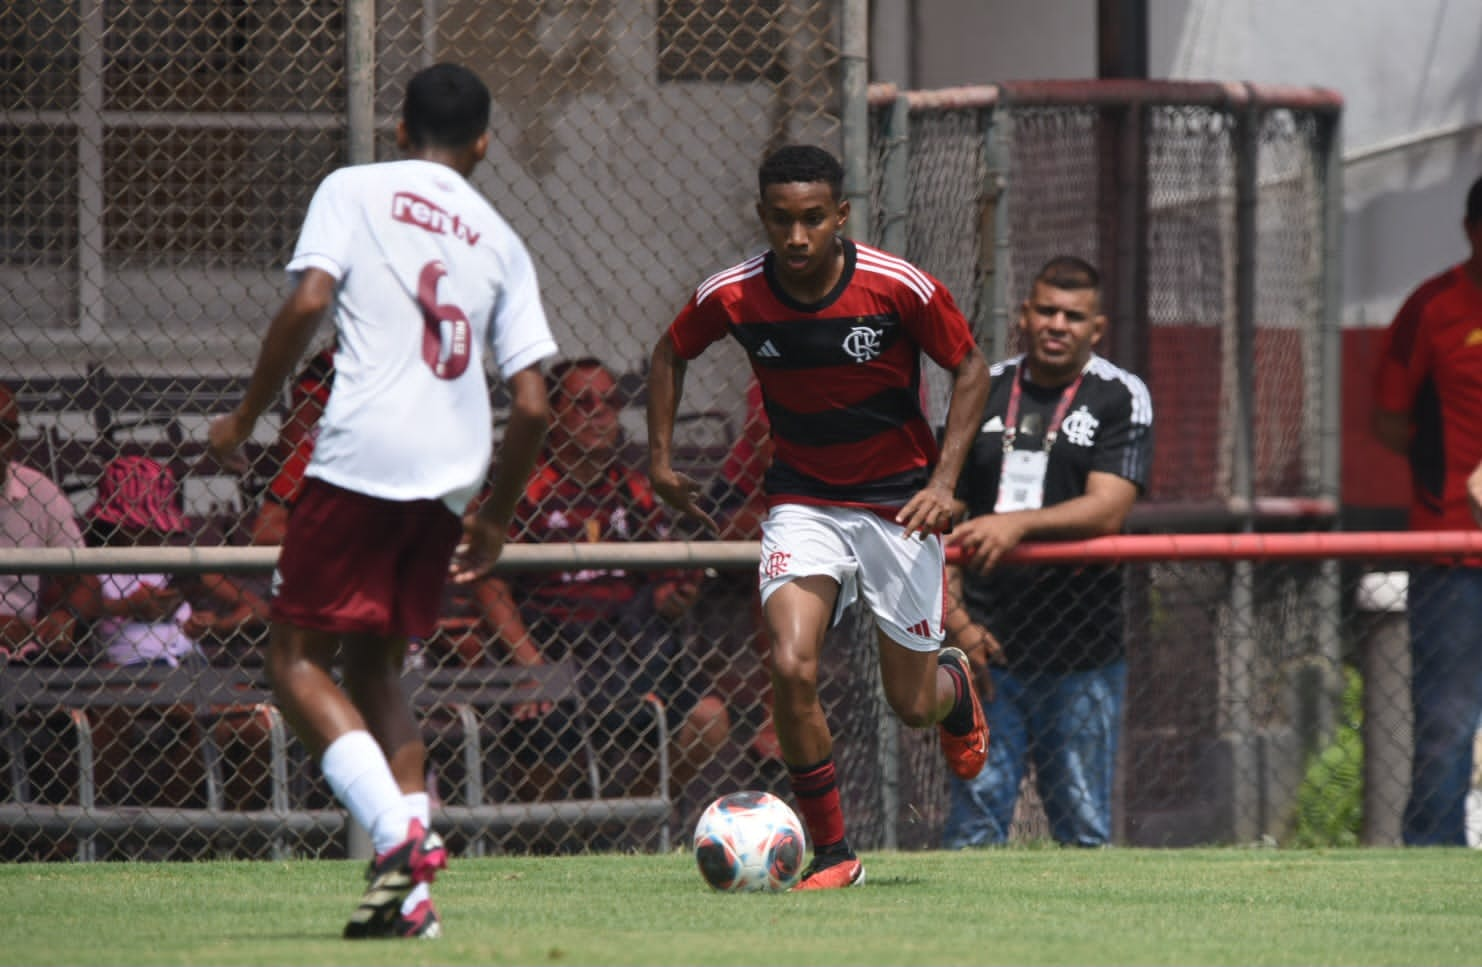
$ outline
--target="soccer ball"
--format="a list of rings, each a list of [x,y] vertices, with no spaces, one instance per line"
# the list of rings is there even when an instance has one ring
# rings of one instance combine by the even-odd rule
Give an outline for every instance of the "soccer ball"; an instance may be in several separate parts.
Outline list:
[[[722,796],[709,805],[697,823],[693,841],[694,852],[700,873],[711,888],[724,892],[784,892],[795,884],[801,872],[806,851],[805,835],[801,822],[791,808],[779,798],[767,792],[745,791]]]

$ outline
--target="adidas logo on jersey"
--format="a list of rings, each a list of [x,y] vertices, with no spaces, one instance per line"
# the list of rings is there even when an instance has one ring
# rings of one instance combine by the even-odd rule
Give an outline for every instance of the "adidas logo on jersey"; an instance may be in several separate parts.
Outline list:
[[[755,353],[758,358],[764,358],[775,359],[781,357],[781,353],[768,338]]]

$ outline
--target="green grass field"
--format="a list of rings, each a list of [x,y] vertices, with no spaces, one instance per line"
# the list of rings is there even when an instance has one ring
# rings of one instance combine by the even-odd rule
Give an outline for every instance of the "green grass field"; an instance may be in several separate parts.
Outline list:
[[[441,941],[344,942],[338,933],[359,892],[361,864],[339,861],[170,864],[13,865],[0,868],[6,925],[0,963],[20,964],[1479,964],[1482,957],[1482,853],[1465,850],[1363,850],[1320,852],[1263,850],[1103,851],[1019,848],[989,851],[866,854],[868,884],[849,891],[777,895],[720,895],[705,888],[688,855],[456,859],[434,889],[447,932]]]

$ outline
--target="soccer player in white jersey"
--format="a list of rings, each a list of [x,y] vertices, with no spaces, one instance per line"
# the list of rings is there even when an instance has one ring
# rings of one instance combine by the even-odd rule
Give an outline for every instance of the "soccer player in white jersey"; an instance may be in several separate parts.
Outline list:
[[[479,78],[462,66],[441,63],[417,73],[408,84],[397,140],[406,160],[342,168],[325,179],[313,197],[289,269],[297,284],[269,326],[246,393],[237,409],[211,423],[210,448],[222,461],[231,459],[305,351],[322,316],[331,310],[336,329],[335,378],[302,492],[293,508],[273,582],[272,628],[267,662],[277,703],[350,814],[370,832],[376,850],[365,895],[345,928],[345,937],[436,937],[442,930],[427,887],[446,864],[446,849],[430,828],[424,745],[399,681],[408,638],[433,632],[444,580],[473,581],[487,574],[502,551],[513,510],[530,476],[550,419],[541,363],[556,352],[527,249],[509,226],[467,180],[487,150],[490,94]],[[494,481],[460,548],[461,516],[485,479],[493,449],[490,393],[483,362],[488,352],[513,398]],[[343,645],[343,691],[330,675],[331,661]]]

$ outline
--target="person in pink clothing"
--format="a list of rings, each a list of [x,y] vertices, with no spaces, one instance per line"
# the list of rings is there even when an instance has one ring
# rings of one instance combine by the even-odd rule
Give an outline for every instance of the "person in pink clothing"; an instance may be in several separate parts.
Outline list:
[[[133,573],[99,574],[95,593],[82,602],[81,614],[92,621],[92,645],[101,666],[124,668],[151,664],[177,666],[206,662],[197,642],[208,631],[224,635],[243,623],[267,621],[267,603],[228,575]],[[94,738],[97,784],[101,802],[118,805],[204,806],[204,775],[199,754],[200,728],[192,708],[182,705],[162,709],[100,704],[88,710]],[[109,462],[98,483],[95,502],[84,512],[87,543],[100,547],[163,547],[191,529],[181,507],[178,483],[171,469],[143,455],[128,455]],[[226,715],[218,725],[217,744],[236,738],[254,714],[245,706],[239,714]],[[265,733],[253,741],[266,749]]]
[[[14,392],[0,384],[0,547],[23,549],[58,548],[82,548],[83,540],[71,502],[59,486],[44,474],[17,461],[21,413]],[[44,579],[37,575],[0,574],[0,662],[67,658],[73,650],[78,599],[87,596],[95,581],[90,576],[66,576]]]
[[[106,573],[98,576],[98,594],[86,603],[82,612],[93,621],[93,642],[107,663],[122,666],[155,662],[173,665],[202,656],[196,643],[205,633],[227,634],[246,623],[267,621],[267,602],[230,576],[220,574],[172,575],[161,573]],[[133,455],[116,458],[106,467],[97,489],[97,498],[85,513],[88,544],[96,546],[164,546],[191,528],[181,507],[178,483],[172,470],[148,457]]]

